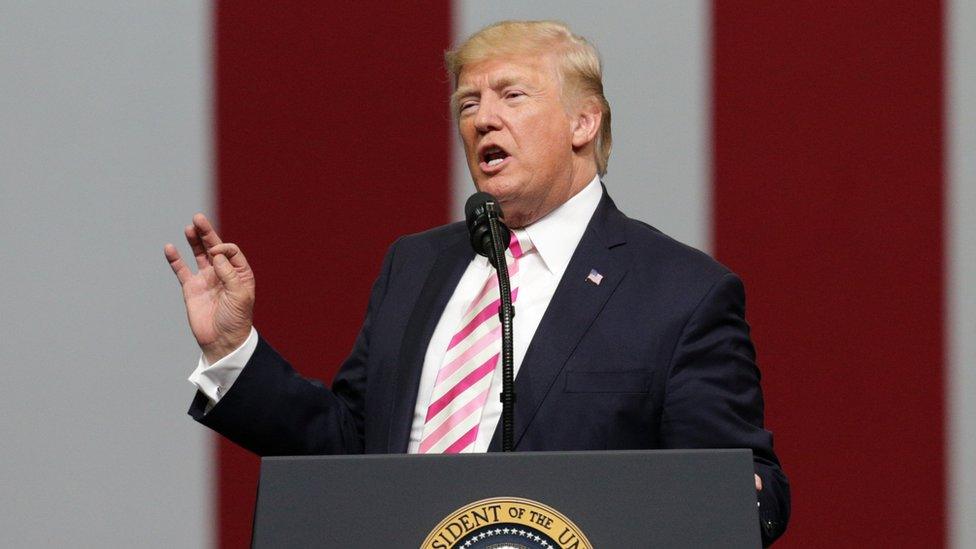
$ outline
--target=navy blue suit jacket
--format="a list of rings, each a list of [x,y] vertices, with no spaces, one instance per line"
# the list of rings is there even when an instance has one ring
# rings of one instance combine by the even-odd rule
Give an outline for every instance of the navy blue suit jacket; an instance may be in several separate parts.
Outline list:
[[[744,314],[744,289],[738,277],[703,253],[679,243],[651,227],[623,215],[605,193],[578,246],[525,355],[516,382],[515,439],[516,451],[684,448],[751,448],[765,489],[759,494],[764,540],[769,542],[784,530],[789,512],[789,487],[773,449],[772,434],[764,429],[760,375]],[[390,248],[371,293],[366,318],[352,351],[329,388],[299,375],[263,338],[234,385],[211,410],[205,414],[206,396],[198,394],[189,411],[194,418],[260,455],[406,453],[425,351],[440,316],[473,255],[464,223],[456,223],[398,239]],[[599,286],[586,280],[592,268],[604,276]],[[500,431],[496,431],[489,450],[500,449]]]

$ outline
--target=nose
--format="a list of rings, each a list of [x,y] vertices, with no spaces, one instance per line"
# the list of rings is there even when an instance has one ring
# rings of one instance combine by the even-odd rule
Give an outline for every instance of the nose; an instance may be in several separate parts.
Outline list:
[[[497,101],[489,97],[482,97],[474,121],[476,129],[481,133],[486,133],[501,129],[501,120],[499,116],[499,105]]]

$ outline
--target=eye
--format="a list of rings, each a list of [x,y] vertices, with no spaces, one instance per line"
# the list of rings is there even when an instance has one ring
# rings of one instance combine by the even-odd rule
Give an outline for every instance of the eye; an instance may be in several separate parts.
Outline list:
[[[508,99],[513,99],[524,96],[526,94],[522,92],[517,90],[510,90],[505,93],[505,98]]]
[[[465,101],[460,104],[458,108],[459,113],[463,113],[469,111],[473,108],[477,106],[477,102],[468,100],[470,101]]]

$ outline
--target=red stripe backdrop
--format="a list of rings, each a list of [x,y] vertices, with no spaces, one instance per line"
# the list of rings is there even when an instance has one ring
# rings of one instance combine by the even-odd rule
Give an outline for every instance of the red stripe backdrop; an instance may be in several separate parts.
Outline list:
[[[351,346],[362,319],[369,290],[387,247],[397,236],[447,222],[450,199],[448,86],[441,56],[450,43],[449,2],[399,3],[380,2],[326,3],[304,0],[284,4],[252,1],[219,3],[216,13],[216,149],[219,222],[225,239],[240,243],[255,270],[257,279],[256,326],[302,373],[330,380]],[[249,542],[258,459],[221,439],[218,443],[218,528],[221,547],[245,547]]]
[[[794,488],[794,517],[783,547],[937,547],[944,544],[943,309],[942,180],[942,5],[933,1],[908,0],[897,2],[715,2],[713,23],[714,187],[714,243],[718,258],[743,275],[750,297],[749,314],[764,374],[769,424],[777,434],[777,447]]]

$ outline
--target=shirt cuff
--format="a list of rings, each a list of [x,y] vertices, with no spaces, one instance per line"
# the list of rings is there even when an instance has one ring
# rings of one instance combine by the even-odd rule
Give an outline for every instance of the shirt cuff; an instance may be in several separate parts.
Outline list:
[[[202,353],[198,361],[198,366],[189,377],[188,381],[209,398],[211,406],[216,404],[230,389],[255,351],[258,343],[258,335],[256,329],[252,326],[249,336],[242,345],[226,356],[211,365]]]

